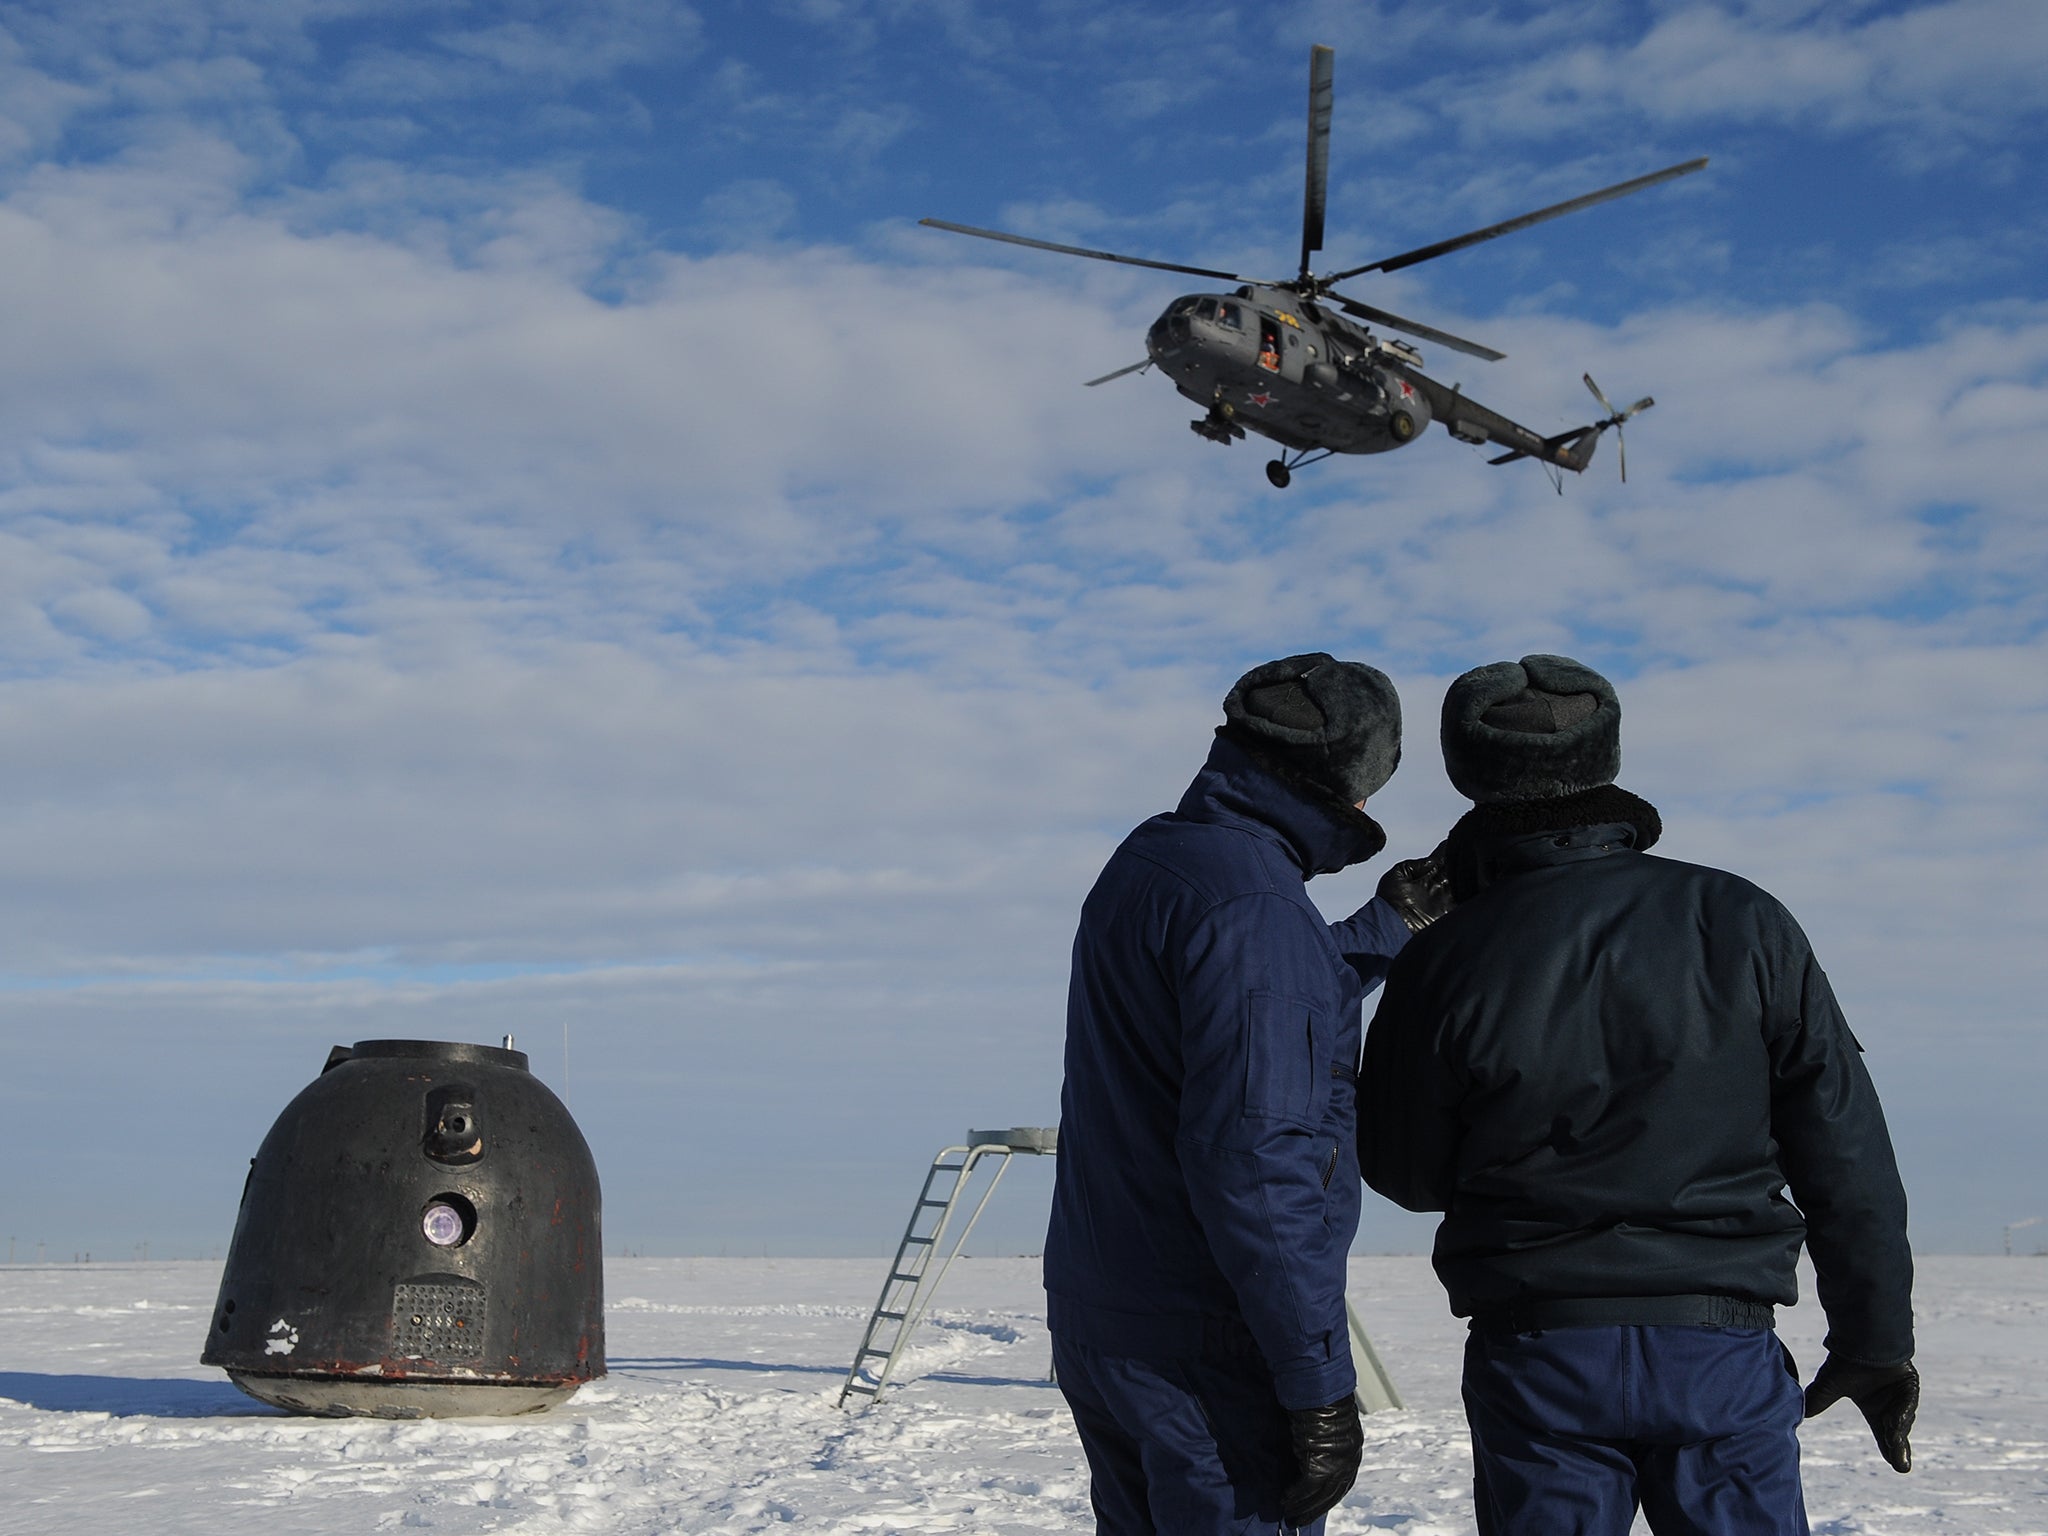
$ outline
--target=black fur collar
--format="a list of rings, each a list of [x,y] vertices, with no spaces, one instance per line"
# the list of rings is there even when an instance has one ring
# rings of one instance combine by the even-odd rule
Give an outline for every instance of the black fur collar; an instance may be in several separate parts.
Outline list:
[[[1491,850],[1502,842],[1532,835],[1614,824],[1630,826],[1635,834],[1632,845],[1636,851],[1647,851],[1662,836],[1661,816],[1649,802],[1611,783],[1563,797],[1477,804],[1454,825],[1447,837],[1445,855],[1456,900],[1466,900],[1490,881]]]

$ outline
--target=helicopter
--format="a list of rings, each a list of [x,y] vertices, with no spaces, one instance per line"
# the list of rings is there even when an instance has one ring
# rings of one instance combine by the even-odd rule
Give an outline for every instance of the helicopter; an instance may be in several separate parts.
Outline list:
[[[1334,49],[1315,44],[1310,59],[1307,161],[1299,272],[1291,279],[1255,279],[1230,272],[1106,252],[925,217],[923,226],[1051,252],[1196,276],[1238,285],[1226,292],[1191,293],[1174,300],[1147,331],[1145,359],[1086,382],[1090,388],[1155,366],[1207,413],[1189,424],[1196,435],[1225,446],[1254,432],[1278,444],[1282,452],[1265,467],[1271,485],[1285,489],[1296,470],[1339,453],[1372,454],[1404,447],[1435,420],[1459,441],[1507,448],[1492,464],[1531,459],[1544,465],[1561,491],[1563,471],[1584,472],[1603,433],[1629,420],[1655,403],[1649,396],[1617,410],[1588,373],[1582,379],[1606,414],[1555,436],[1543,436],[1423,373],[1424,357],[1412,342],[1373,332],[1373,324],[1491,362],[1503,359],[1500,351],[1339,294],[1334,285],[1368,273],[1399,270],[1698,171],[1709,162],[1697,158],[1383,260],[1318,275],[1309,264],[1323,243],[1334,88]],[[1619,449],[1622,478],[1626,479],[1625,445]]]

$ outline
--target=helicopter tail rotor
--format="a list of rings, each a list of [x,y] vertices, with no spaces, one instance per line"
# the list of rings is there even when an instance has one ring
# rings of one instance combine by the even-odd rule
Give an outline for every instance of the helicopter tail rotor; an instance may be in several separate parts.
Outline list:
[[[1582,381],[1608,414],[1597,420],[1549,437],[1539,439],[1508,422],[1509,436],[1494,436],[1494,441],[1512,445],[1510,451],[1488,460],[1492,464],[1503,464],[1530,457],[1546,465],[1582,473],[1589,465],[1600,438],[1610,427],[1616,431],[1621,478],[1626,481],[1625,439],[1621,430],[1623,423],[1655,404],[1653,397],[1643,397],[1625,409],[1616,409],[1590,374],[1585,374]]]
[[[1615,429],[1617,437],[1617,451],[1621,481],[1626,482],[1626,460],[1625,437],[1621,429],[1624,422],[1655,404],[1654,398],[1645,396],[1624,410],[1617,410],[1589,373],[1582,374],[1583,382],[1608,415],[1592,425],[1596,437],[1610,427]]]

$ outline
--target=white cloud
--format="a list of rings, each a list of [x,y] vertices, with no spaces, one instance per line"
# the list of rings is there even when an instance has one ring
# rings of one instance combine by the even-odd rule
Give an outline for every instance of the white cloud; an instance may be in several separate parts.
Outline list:
[[[1445,30],[1474,48],[1493,44],[1501,63],[1469,72],[1455,89],[1433,81],[1430,92],[1470,139],[1480,143],[1498,136],[1582,132],[1595,116],[1622,113],[1653,123],[1811,125],[1835,133],[1874,129],[1890,132],[1895,152],[1912,163],[1949,158],[1967,148],[1999,150],[2002,130],[2043,110],[2037,82],[2048,69],[2048,16],[2029,0],[1957,0],[1891,9],[1734,7],[1689,1],[1665,9],[1637,36],[1628,18],[1634,10],[1598,3],[1518,28],[1496,12],[1467,13],[1410,39],[1411,52],[1443,46]]]
[[[689,55],[701,44],[702,22],[694,7],[670,0],[583,0],[571,7],[532,5],[502,9],[524,10],[527,15],[495,16],[484,24],[435,29],[433,45],[451,55],[478,61],[490,67],[496,87],[530,88],[536,81],[551,86],[606,77],[626,66]],[[487,6],[487,16],[502,8]]]
[[[1616,675],[1629,710],[1628,780],[1667,809],[1671,850],[1753,874],[1807,921],[1874,1050],[1941,1039],[1935,1010],[1995,1038],[2039,997],[2040,637],[2048,554],[2035,504],[2048,446],[2048,314],[2030,300],[1961,309],[1920,339],[1897,340],[1848,283],[1827,302],[1778,302],[1720,288],[1593,327],[1539,298],[1459,316],[1404,279],[1360,295],[1505,345],[1510,364],[1451,369],[1478,397],[1546,431],[1593,414],[1576,373],[1660,406],[1631,424],[1630,484],[1616,485],[1612,442],[1560,499],[1529,465],[1496,471],[1438,433],[1397,455],[1317,465],[1278,496],[1257,472],[1266,450],[1194,442],[1190,404],[1154,375],[1079,387],[1141,354],[1143,327],[1179,284],[880,224],[860,248],[799,243],[806,185],[787,161],[681,195],[783,242],[700,257],[653,253],[638,217],[583,196],[565,168],[352,158],[280,185],[268,88],[225,72],[150,80],[179,130],[105,156],[32,164],[0,199],[0,323],[15,341],[0,391],[0,740],[7,743],[0,957],[13,1050],[47,1051],[43,1023],[113,1040],[160,1014],[202,1039],[265,1041],[294,1087],[309,1039],[616,1022],[622,1063],[676,1046],[741,1103],[767,1083],[824,1118],[895,1091],[877,1052],[919,1055],[959,1030],[975,1049],[930,1068],[933,1094],[965,1102],[978,1064],[1004,1060],[1042,1113],[1056,1072],[1058,1001],[1074,907],[1114,838],[1179,795],[1236,672],[1265,657],[1320,646],[1387,665],[1408,701],[1408,764],[1379,804],[1400,852],[1426,849],[1459,810],[1430,749],[1440,688],[1462,666],[1542,648],[1578,652]],[[141,93],[110,64],[7,104],[30,154],[94,91]],[[1136,226],[1083,201],[1019,205],[1028,223],[1129,249]],[[1865,79],[1897,39],[1868,8],[1837,22]],[[1827,69],[1783,61],[1807,92],[1787,123],[1832,122]],[[1642,38],[1590,60],[1586,88],[1651,121],[1614,86]],[[1161,181],[1173,229],[1214,230],[1214,210]],[[503,33],[472,48],[478,69],[541,69]],[[246,142],[199,103],[240,93],[259,127]],[[1541,201],[1511,165],[1460,196]],[[1776,25],[1757,13],[1694,11],[1739,43]],[[1370,870],[1316,886],[1335,910],[1370,893]],[[1598,7],[1527,23],[1558,48]],[[855,91],[819,104],[812,127],[873,104]],[[775,107],[760,79],[732,70],[734,101]],[[1592,159],[1557,173],[1582,190],[1606,173]],[[616,1088],[642,1116],[650,1102],[621,1065]],[[740,1111],[691,1099],[722,1133]]]
[[[877,0],[877,11],[896,22],[922,27],[935,25],[955,48],[969,58],[984,58],[1013,47],[1016,29],[1002,12],[1003,8],[972,0]]]
[[[759,247],[785,234],[796,219],[798,204],[790,189],[775,180],[753,179],[724,186],[703,199],[704,222],[717,232],[718,243],[729,248]]]

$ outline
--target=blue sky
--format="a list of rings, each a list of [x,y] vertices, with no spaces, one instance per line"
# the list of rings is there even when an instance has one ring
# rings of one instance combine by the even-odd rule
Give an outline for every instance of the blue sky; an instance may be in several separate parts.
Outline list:
[[[1670,854],[1734,867],[1783,897],[1815,938],[1886,1097],[1926,1247],[1991,1249],[2004,1222],[2048,1211],[2040,762],[2048,755],[2040,488],[2048,468],[2047,12],[2031,0],[1882,4],[1271,5],[1188,15],[1169,5],[818,0],[739,4],[103,3],[0,7],[0,837],[11,877],[0,888],[0,1219],[20,1251],[207,1253],[225,1244],[246,1157],[337,1040],[517,1035],[568,1094],[606,1177],[608,1238],[654,1251],[880,1252],[894,1241],[924,1158],[970,1126],[1044,1123],[1055,1115],[1066,952],[1077,903],[1121,832],[1179,796],[1233,677],[1268,656],[1321,648],[1381,664],[1403,689],[1410,750],[1377,807],[1399,854],[1426,850],[1458,812],[1432,743],[1443,684],[1471,664],[1558,649],[1608,670],[1626,706],[1624,782],[1663,808]],[[1707,173],[1348,291],[1505,349],[1501,364],[1432,354],[1433,371],[1543,431],[1586,420],[1585,369],[1620,400],[1653,393],[1619,485],[1610,445],[1564,492],[1435,433],[1399,454],[1318,465],[1272,492],[1259,447],[1205,444],[1159,377],[1079,384],[1140,357],[1146,323],[1192,280],[1014,250],[916,227],[928,215],[1170,260],[1287,275],[1298,238],[1307,53],[1337,48],[1327,265],[1355,265],[1701,153]],[[1428,1226],[1373,1209],[1361,1247],[1418,1245]],[[1375,865],[1312,887],[1334,916],[1370,894]],[[990,1238],[1036,1245],[1029,1181]]]

